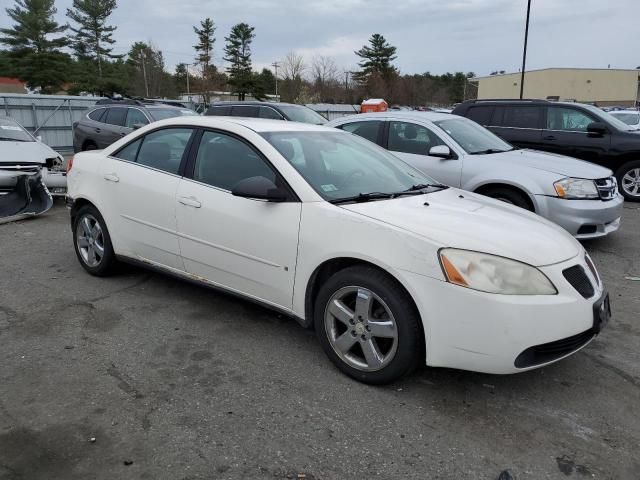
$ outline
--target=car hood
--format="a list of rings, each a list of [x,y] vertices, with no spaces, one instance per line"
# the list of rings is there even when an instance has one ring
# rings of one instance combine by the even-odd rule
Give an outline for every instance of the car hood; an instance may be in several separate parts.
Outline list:
[[[6,141],[0,141],[0,168],[2,168],[2,164],[33,163],[45,164],[47,158],[59,157],[58,153],[45,144],[36,141],[32,142]]]
[[[531,212],[479,195],[452,188],[432,193],[389,200],[343,205],[345,209],[411,232],[444,246],[477,251],[511,258],[536,266],[550,265],[572,258],[579,254],[582,247],[573,237],[560,227]]]
[[[523,165],[540,170],[555,173],[562,176],[569,177],[592,179],[605,178],[611,176],[612,172],[608,169],[591,163],[566,156],[557,154],[527,149],[519,149],[506,152],[486,155],[489,157],[493,157],[493,159],[503,161],[511,165]]]

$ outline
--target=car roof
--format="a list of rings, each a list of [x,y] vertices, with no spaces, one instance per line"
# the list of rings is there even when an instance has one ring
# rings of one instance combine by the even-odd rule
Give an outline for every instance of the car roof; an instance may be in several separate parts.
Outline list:
[[[374,118],[386,119],[387,118],[395,118],[418,121],[429,121],[433,122],[443,120],[454,118],[460,118],[449,113],[414,111],[389,111],[385,112],[377,112],[358,114],[341,117],[329,123],[331,124],[341,122],[348,119],[350,121],[359,119]]]
[[[185,116],[181,117],[176,117],[152,123],[153,126],[174,125],[185,125],[207,127],[213,128],[220,127],[221,122],[243,126],[257,132],[309,131],[339,132],[339,130],[323,126],[297,122],[255,118],[243,117],[215,116]]]
[[[468,100],[458,105],[455,110],[463,106],[467,108],[476,105],[488,105],[492,106],[499,105],[551,105],[574,106],[594,106],[586,103],[567,101],[560,101],[541,99],[475,99],[473,100]]]
[[[218,106],[238,106],[247,105],[254,106],[258,105],[267,106],[275,106],[273,107],[283,106],[304,107],[304,105],[300,105],[283,102],[277,102],[255,101],[219,101],[211,103],[211,107]]]

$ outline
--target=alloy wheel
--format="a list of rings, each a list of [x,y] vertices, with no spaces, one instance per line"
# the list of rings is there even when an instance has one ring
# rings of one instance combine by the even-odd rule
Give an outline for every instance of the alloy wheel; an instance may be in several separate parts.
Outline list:
[[[104,257],[105,252],[104,245],[104,236],[100,224],[94,216],[90,214],[85,214],[79,219],[76,232],[76,241],[78,250],[82,259],[88,267],[97,267],[101,262]]]
[[[623,191],[627,194],[631,196],[640,196],[640,168],[633,168],[626,172],[622,179],[621,184]]]
[[[349,286],[342,288],[333,294],[329,300],[325,309],[324,327],[330,344],[340,359],[353,368],[364,371],[377,371],[388,365],[395,356],[398,344],[398,331],[396,322],[390,309],[380,297],[370,290],[362,287]]]

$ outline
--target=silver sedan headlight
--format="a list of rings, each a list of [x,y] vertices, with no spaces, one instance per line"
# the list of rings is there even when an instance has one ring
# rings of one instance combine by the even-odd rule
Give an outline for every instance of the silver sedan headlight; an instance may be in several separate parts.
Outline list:
[[[574,178],[566,178],[554,183],[554,187],[558,197],[566,199],[595,199],[599,198],[599,193],[595,183],[593,180]]]
[[[440,262],[447,281],[454,284],[472,289],[490,293],[512,295],[553,295],[558,293],[551,281],[537,268],[521,262],[503,257],[473,251],[449,248],[445,248],[439,251]]]

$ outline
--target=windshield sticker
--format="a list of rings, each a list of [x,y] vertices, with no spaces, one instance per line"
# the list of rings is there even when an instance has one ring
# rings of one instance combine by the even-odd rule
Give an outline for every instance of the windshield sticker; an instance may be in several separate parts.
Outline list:
[[[331,184],[324,184],[326,185],[321,185],[322,190],[325,192],[334,192],[338,190],[338,189],[335,185]]]
[[[21,128],[17,126],[1,125],[0,128],[4,129],[2,130],[20,131],[21,131]]]

